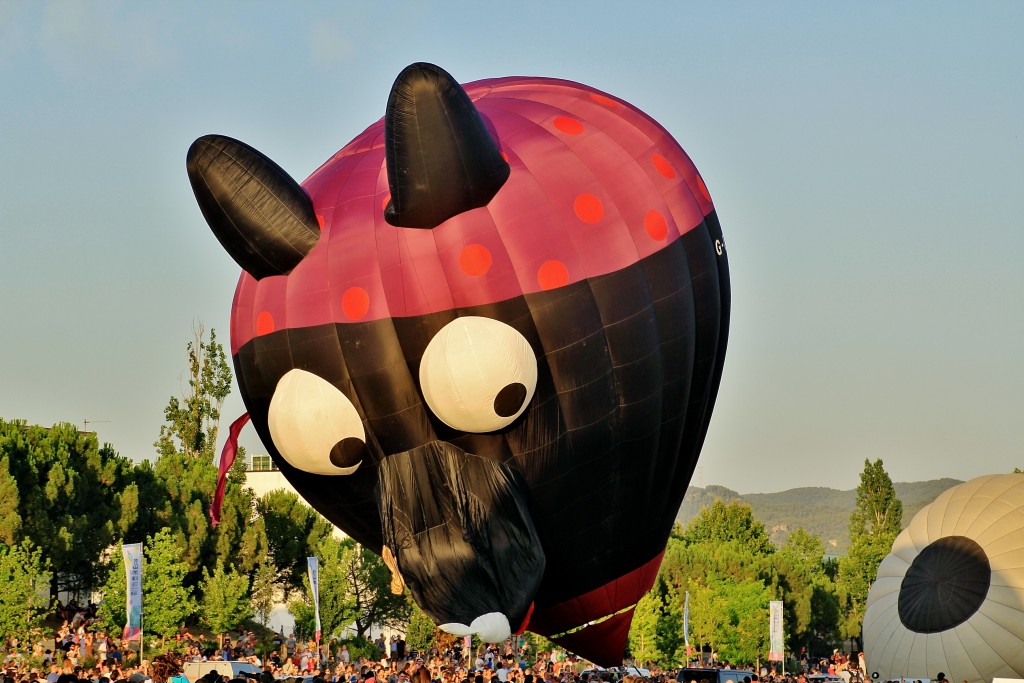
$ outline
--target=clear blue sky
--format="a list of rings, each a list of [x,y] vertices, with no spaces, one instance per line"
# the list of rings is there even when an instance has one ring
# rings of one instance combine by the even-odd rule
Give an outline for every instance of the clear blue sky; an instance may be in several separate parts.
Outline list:
[[[192,326],[200,321],[227,340],[229,307],[239,270],[208,231],[189,188],[183,161],[191,140],[208,132],[232,135],[260,149],[300,180],[382,114],[393,78],[408,63],[431,60],[463,81],[506,75],[543,75],[580,81],[623,97],[651,114],[675,135],[703,173],[723,222],[733,276],[732,335],[719,402],[694,483],[761,493],[808,485],[855,488],[865,458],[882,458],[894,481],[973,476],[1024,467],[1024,29],[1024,3],[1018,2],[529,2],[39,2],[0,0],[0,416],[44,424],[91,421],[100,438],[132,458],[151,457],[167,400],[179,393]],[[225,424],[244,410],[236,391],[226,406]],[[242,444],[262,452],[250,427]]]

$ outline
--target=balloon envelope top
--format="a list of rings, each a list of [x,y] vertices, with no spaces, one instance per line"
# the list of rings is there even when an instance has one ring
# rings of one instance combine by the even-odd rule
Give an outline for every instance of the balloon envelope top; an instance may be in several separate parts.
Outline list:
[[[652,586],[670,530],[704,441],[722,372],[728,327],[729,282],[724,240],[708,190],[687,154],[658,123],[621,99],[577,83],[547,78],[500,78],[461,85],[436,65],[414,64],[398,75],[384,115],[299,184],[254,148],[222,135],[200,137],[188,152],[188,171],[199,205],[220,243],[242,268],[231,317],[231,348],[240,389],[255,428],[281,471],[314,508],[358,541],[378,551],[426,612],[445,630],[496,641],[527,627],[598,663],[620,663],[635,603]]]

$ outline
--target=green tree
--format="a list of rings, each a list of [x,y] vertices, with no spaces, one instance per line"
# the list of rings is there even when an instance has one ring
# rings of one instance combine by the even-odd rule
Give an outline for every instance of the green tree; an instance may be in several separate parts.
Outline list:
[[[804,641],[809,652],[827,652],[838,644],[840,639],[839,630],[841,616],[839,599],[835,582],[826,573],[812,575],[812,593],[810,609],[810,622],[804,637]]]
[[[248,574],[254,574],[256,570],[269,551],[269,543],[266,531],[265,521],[256,513],[256,497],[246,483],[246,468],[244,448],[240,448],[234,463],[228,474],[221,510],[220,522],[216,528],[214,550],[216,557],[231,557],[239,570]]]
[[[266,533],[262,521],[252,518],[253,495],[245,485],[244,449],[240,449],[226,482],[220,525],[213,527],[208,515],[215,491],[218,473],[214,458],[223,402],[230,392],[232,375],[227,359],[213,329],[205,340],[201,324],[193,331],[194,339],[187,344],[187,380],[182,397],[171,397],[164,412],[166,420],[155,444],[159,456],[152,471],[155,481],[150,481],[148,475],[139,481],[152,489],[153,498],[147,498],[147,504],[156,510],[155,517],[139,523],[139,528],[151,525],[169,529],[188,568],[184,584],[197,589],[203,578],[203,568],[213,566],[218,558],[230,557],[236,569],[252,575],[267,548]],[[144,494],[140,485],[138,496]]]
[[[851,543],[861,536],[895,539],[901,530],[903,506],[901,501],[897,498],[894,486],[884,467],[881,459],[876,459],[874,463],[866,459],[858,488],[855,509],[850,515],[849,528]]]
[[[271,561],[264,559],[258,566],[253,579],[250,593],[251,605],[256,620],[265,627],[268,625],[271,612],[275,604],[276,580],[277,571]]]
[[[629,630],[628,645],[630,654],[639,663],[661,663],[665,657],[659,648],[659,625],[663,617],[663,602],[657,590],[651,590],[640,599],[635,608],[633,620]]]
[[[691,637],[691,645],[696,647],[698,653],[703,646],[708,646],[713,652],[721,646],[721,637],[728,618],[728,606],[724,598],[714,587],[696,582],[690,589],[690,612],[689,625]]]
[[[801,564],[808,567],[813,571],[820,571],[822,567],[822,562],[825,554],[824,545],[819,537],[808,533],[803,527],[799,527],[789,535],[785,545],[779,550]]]
[[[13,636],[24,642],[40,637],[44,620],[50,609],[50,598],[41,594],[50,581],[49,565],[42,557],[42,551],[28,540],[18,545],[0,545],[0,581],[4,587],[0,594],[0,632],[9,637]]]
[[[410,612],[409,599],[403,594],[396,594],[391,592],[391,573],[380,556],[358,544],[349,550],[344,560],[344,572],[354,605],[354,626],[359,638],[365,637],[373,625],[388,627],[396,627],[408,621]]]
[[[121,496],[122,510],[122,523],[119,527],[120,538],[144,539],[155,535],[164,525],[162,520],[167,518],[168,495],[165,486],[158,476],[151,461],[143,458],[133,469]]]
[[[414,649],[423,653],[436,645],[437,627],[433,620],[414,602],[410,598],[410,613],[406,636],[407,649]]]
[[[769,555],[775,550],[763,524],[754,518],[751,508],[746,504],[735,502],[727,504],[717,499],[710,507],[703,508],[698,516],[692,520],[683,533],[682,540],[688,544],[708,543],[739,542],[755,555]]]
[[[838,594],[843,614],[840,625],[840,635],[845,639],[857,640],[859,649],[862,630],[862,625],[868,592],[877,575],[878,566],[891,549],[892,540],[868,536],[863,536],[852,542],[847,555],[840,559],[837,581]]]
[[[224,401],[231,391],[232,373],[223,348],[217,340],[215,330],[211,329],[208,340],[204,340],[204,328],[201,323],[193,331],[193,340],[187,344],[188,374],[188,388],[182,398],[171,396],[165,410],[166,424],[161,427],[156,446],[161,456],[179,452],[191,458],[212,462],[214,458],[221,409]]]
[[[100,446],[94,433],[83,433],[71,424],[59,424],[49,428],[26,425],[23,421],[0,421],[0,458],[6,462],[7,479],[0,467],[0,488],[10,488],[12,479],[17,485],[17,515],[10,508],[12,501],[5,501],[4,534],[13,542],[31,538],[51,565],[51,592],[66,591],[81,593],[95,588],[101,582],[103,569],[97,559],[102,551],[116,541],[123,526],[122,492],[130,477],[132,465],[128,459],[120,457],[109,445]],[[17,531],[12,525],[18,520]]]
[[[736,502],[718,502],[705,508],[685,529],[677,526],[670,537],[658,579],[664,590],[660,646],[666,664],[677,665],[685,656],[684,645],[679,637],[686,592],[690,592],[690,634],[693,647],[708,646],[718,650],[722,658],[753,663],[766,639],[767,605],[770,599],[782,599],[784,607],[784,629],[791,646],[809,639],[813,627],[824,633],[828,632],[825,624],[814,620],[815,601],[835,592],[825,567],[823,547],[819,539],[799,528],[791,534],[786,545],[778,550],[772,545],[762,524],[755,519],[749,507]]]
[[[302,590],[306,569],[306,558],[313,555],[323,540],[330,537],[333,530],[332,525],[295,494],[284,490],[275,490],[269,492],[255,502],[258,515],[264,526],[269,553],[279,571],[277,578],[278,586],[287,594]]]
[[[895,489],[889,476],[884,469],[882,461],[878,459],[873,463],[866,459],[857,493],[857,504],[850,516],[849,526],[851,542],[848,554],[840,560],[836,582],[843,615],[840,631],[842,637],[856,640],[860,649],[862,625],[868,592],[877,575],[878,566],[888,553],[901,528],[902,518],[902,503],[896,496]]]
[[[245,574],[224,568],[224,561],[219,559],[214,570],[211,574],[204,568],[203,575],[200,621],[215,633],[221,633],[235,628],[252,616],[252,608],[249,601],[249,580]]]
[[[338,633],[355,619],[355,602],[352,597],[351,588],[348,584],[347,566],[356,548],[355,542],[350,539],[338,540],[330,535],[320,541],[315,551],[319,564],[320,610],[323,633],[333,635]],[[307,576],[305,585],[307,595],[310,590]]]
[[[310,598],[306,595],[301,595],[291,600],[288,604],[288,611],[293,617],[295,629],[295,635],[297,639],[302,640],[312,638],[315,634],[315,611],[314,606]]]
[[[824,546],[819,538],[807,533],[802,527],[791,533],[785,545],[778,550],[775,557],[775,564],[784,612],[784,625],[787,650],[795,651],[804,646],[813,652],[825,652],[838,641],[839,616],[836,587],[824,559]]]
[[[334,635],[344,626],[353,626],[357,638],[365,638],[372,626],[397,627],[407,624],[410,614],[410,602],[405,595],[390,593],[390,572],[380,557],[350,539],[338,540],[330,536],[319,543],[316,554],[319,560],[320,608],[322,631],[325,636]],[[306,629],[313,619],[313,606],[308,576],[304,580],[304,589],[301,596],[289,602],[289,610],[295,618],[298,630],[300,620]]]
[[[19,511],[19,494],[17,482],[11,474],[7,455],[0,453],[0,543],[7,545],[13,545],[20,536],[21,518]]]
[[[109,634],[121,634],[126,621],[126,613],[125,604],[126,600],[127,582],[125,568],[121,550],[119,546],[114,552],[115,557],[107,565],[107,577],[101,589],[102,598],[97,609],[97,626],[103,631]],[[145,582],[145,568],[142,575]]]
[[[180,558],[180,550],[170,530],[163,529],[146,543],[143,573],[143,602],[144,624],[146,633],[165,638],[175,633],[184,622],[196,612],[196,606],[192,587],[185,585],[184,580],[189,568]]]
[[[768,650],[768,611],[771,595],[767,587],[759,581],[749,579],[741,582],[721,582],[715,587],[727,607],[728,620],[726,626],[719,636],[721,644],[720,655],[728,661],[753,665],[760,655]]]

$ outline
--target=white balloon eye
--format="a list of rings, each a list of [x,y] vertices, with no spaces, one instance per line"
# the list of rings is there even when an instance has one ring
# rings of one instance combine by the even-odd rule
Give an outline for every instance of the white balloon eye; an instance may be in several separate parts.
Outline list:
[[[451,321],[435,335],[424,351],[419,370],[421,389],[428,405],[435,415],[449,426],[465,432],[484,433],[504,428],[522,414],[535,392],[537,380],[537,361],[531,346],[521,334],[509,325],[490,318],[467,316]]]
[[[309,473],[329,475],[345,475],[355,473],[366,452],[366,437],[362,422],[353,404],[344,394],[327,381],[312,373],[293,368],[279,380],[269,406],[268,425],[274,444],[284,459],[296,468]]]

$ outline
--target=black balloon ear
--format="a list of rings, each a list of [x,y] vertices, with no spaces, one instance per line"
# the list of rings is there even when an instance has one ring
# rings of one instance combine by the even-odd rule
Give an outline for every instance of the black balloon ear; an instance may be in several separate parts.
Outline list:
[[[288,174],[270,159],[246,144],[225,136],[209,135],[196,139],[187,152],[187,168],[189,179],[201,210],[212,230],[224,248],[241,267],[257,279],[269,276],[288,274],[315,245],[320,235],[319,225],[309,196]]]
[[[385,211],[385,219],[392,225],[411,228],[433,228],[454,215],[486,205],[508,179],[510,170],[476,108],[462,87],[444,70],[431,64],[417,63],[404,69],[393,84],[385,116],[385,150],[391,200]]]

